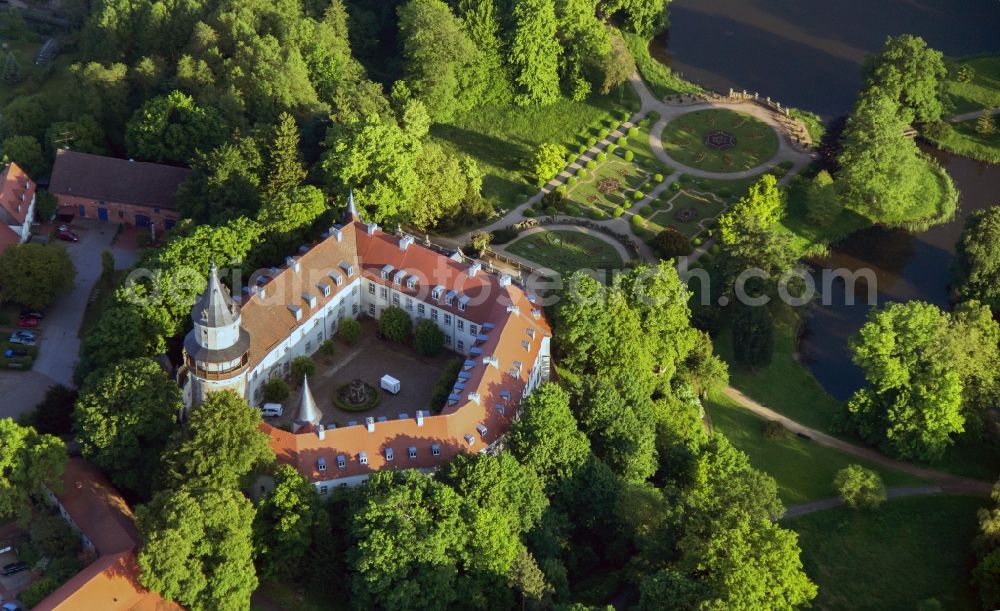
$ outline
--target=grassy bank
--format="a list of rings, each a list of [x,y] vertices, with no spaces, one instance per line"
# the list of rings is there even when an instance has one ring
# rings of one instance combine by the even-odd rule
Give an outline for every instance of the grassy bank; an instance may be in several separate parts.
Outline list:
[[[989,163],[1000,164],[1000,132],[990,136],[984,136],[976,131],[976,119],[953,124],[943,123],[930,130],[924,132],[923,137],[940,149],[954,154]]]
[[[818,512],[786,521],[784,525],[798,532],[804,568],[819,587],[819,595],[812,605],[821,609],[844,609],[913,610],[923,601],[934,597],[944,609],[979,609],[977,601],[968,584],[973,562],[971,543],[976,533],[976,510],[984,504],[985,498],[931,496],[892,500],[875,512],[858,512],[843,508]]]
[[[949,60],[949,75],[944,84],[944,93],[953,113],[958,114],[978,110],[983,108],[1000,106],[1000,55],[991,55],[964,59]],[[966,65],[974,70],[974,77],[968,82],[961,82],[957,80],[958,70],[961,65]]]
[[[639,110],[638,99],[630,85],[625,84],[609,96],[592,96],[581,103],[564,98],[550,105],[525,107],[480,107],[458,115],[452,123],[432,126],[431,135],[445,147],[466,154],[475,159],[484,175],[483,195],[499,209],[510,209],[537,192],[536,179],[530,168],[532,157],[541,143],[555,143],[565,145],[570,152],[574,152],[591,138],[601,139],[611,129],[611,125],[617,126],[624,112]]]
[[[850,464],[858,464],[879,472],[887,486],[924,485],[925,481],[910,475],[887,469],[838,451],[798,437],[789,433],[779,439],[770,439],[763,435],[764,420],[739,406],[724,395],[717,394],[704,403],[714,431],[722,433],[739,449],[748,455],[753,466],[766,472],[776,479],[780,498],[787,506],[835,496],[836,492],[832,482],[836,472]]]
[[[647,85],[657,98],[662,99],[666,96],[684,93],[698,93],[704,91],[701,87],[678,76],[648,53],[649,39],[643,37],[633,33],[621,32],[629,50],[635,59],[637,67]]]

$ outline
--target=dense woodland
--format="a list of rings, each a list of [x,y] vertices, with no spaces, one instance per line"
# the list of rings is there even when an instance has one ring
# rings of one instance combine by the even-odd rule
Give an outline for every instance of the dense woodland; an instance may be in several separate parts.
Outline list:
[[[70,409],[35,417],[34,428],[0,419],[0,497],[0,516],[24,518],[33,497],[57,479],[66,451],[54,434],[73,431],[83,451],[137,507],[143,584],[192,609],[246,608],[258,584],[286,583],[313,602],[347,601],[355,608],[592,608],[619,599],[645,609],[788,609],[809,605],[817,589],[804,572],[796,535],[775,521],[784,513],[775,482],[721,435],[705,431],[701,399],[727,384],[727,365],[714,355],[710,333],[732,332],[739,366],[764,367],[773,353],[771,309],[740,306],[694,308],[671,262],[625,272],[607,288],[587,276],[574,276],[569,286],[588,300],[563,299],[547,313],[554,324],[558,379],[529,396],[499,455],[461,456],[432,476],[402,471],[379,471],[365,485],[323,498],[294,469],[278,465],[257,428],[259,415],[233,394],[214,395],[180,426],[181,395],[154,358],[171,350],[187,330],[191,303],[204,285],[190,282],[187,269],[206,275],[210,262],[254,268],[275,263],[338,216],[350,189],[370,220],[444,230],[490,217],[493,207],[482,195],[483,176],[476,159],[436,140],[432,130],[476,110],[506,112],[614,92],[636,66],[620,33],[648,36],[666,26],[665,0],[519,0],[297,1],[104,0],[78,12],[69,96],[24,95],[2,108],[0,152],[40,176],[48,172],[55,149],[69,139],[74,149],[192,167],[196,171],[177,196],[183,219],[160,248],[144,251],[140,265],[157,271],[156,278],[120,287],[84,342],[76,375],[80,394],[56,390],[49,401]],[[902,135],[905,126],[940,121],[942,58],[917,38],[895,37],[866,66],[867,86],[824,162],[785,189],[767,174],[720,219],[716,291],[726,292],[740,270],[756,266],[780,277],[808,251],[789,220],[804,217],[823,244],[869,223],[918,228],[951,216],[957,197],[949,178]],[[994,210],[969,221],[955,278],[962,301],[951,313],[922,303],[898,304],[875,311],[851,347],[869,379],[843,413],[842,428],[903,459],[934,459],[961,434],[988,437],[997,396],[1000,219]],[[997,601],[998,533],[995,511],[983,513],[976,579],[986,601]],[[242,493],[248,483],[263,471],[274,475],[277,486],[256,506]],[[0,34],[15,36],[24,25],[5,17]],[[748,285],[749,293],[774,295],[775,283]]]

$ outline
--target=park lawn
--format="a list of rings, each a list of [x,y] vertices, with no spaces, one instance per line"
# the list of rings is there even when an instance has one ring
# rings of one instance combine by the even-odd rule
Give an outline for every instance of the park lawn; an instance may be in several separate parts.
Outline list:
[[[640,73],[644,81],[657,98],[662,99],[668,95],[700,93],[704,91],[701,87],[685,80],[671,71],[668,67],[658,61],[649,54],[649,39],[633,33],[622,31],[621,33],[626,44],[635,60]]]
[[[565,230],[552,230],[536,233],[517,239],[505,247],[507,251],[564,275],[571,274],[580,269],[601,270],[615,270],[624,268],[624,262],[614,247],[602,240],[577,231]]]
[[[782,439],[768,439],[762,434],[765,420],[741,407],[723,394],[719,393],[709,397],[705,404],[714,431],[723,433],[734,446],[747,454],[752,465],[775,478],[780,498],[788,506],[836,496],[833,480],[839,470],[851,464],[859,464],[880,473],[887,487],[928,484],[923,479],[890,469],[798,437],[789,433]]]
[[[778,314],[774,316],[774,352],[772,360],[768,366],[752,371],[747,370],[734,363],[731,330],[727,324],[714,339],[716,353],[730,365],[730,384],[747,396],[801,424],[828,433],[834,416],[842,410],[842,403],[827,393],[809,370],[796,360],[796,340],[800,322],[799,313],[790,307],[779,306]]]
[[[976,119],[966,121],[953,124],[944,123],[940,128],[942,132],[941,137],[931,138],[927,133],[923,134],[938,148],[962,156],[977,160],[1000,165],[1000,131],[991,136],[983,136],[976,131]],[[1000,121],[1000,116],[994,115],[995,121]]]
[[[607,96],[595,95],[580,103],[563,98],[550,105],[523,107],[479,107],[459,114],[452,123],[435,125],[431,130],[432,137],[448,149],[466,154],[476,160],[484,176],[483,194],[499,211],[512,208],[537,191],[536,179],[530,168],[532,155],[543,142],[562,144],[572,153],[590,137],[599,139],[619,124],[625,113],[639,109],[638,99],[630,85],[626,84]]]
[[[969,576],[975,562],[971,545],[977,531],[976,511],[985,504],[985,499],[965,496],[934,496],[893,499],[874,512],[860,512],[841,507],[786,520],[783,525],[798,533],[804,568],[820,590],[812,605],[817,609],[846,610],[912,611],[922,601],[935,597],[943,610],[979,609],[975,594],[969,586]]]
[[[983,108],[1000,106],[1000,55],[992,55],[962,60],[956,59],[950,62],[949,76],[944,82],[944,89],[946,100],[950,101],[953,113],[958,114],[978,110]],[[966,64],[973,68],[975,75],[970,83],[961,83],[956,80],[957,69],[960,64]]]
[[[685,114],[672,119],[666,125],[662,134],[663,149],[671,158],[681,164],[712,172],[736,172],[750,169],[768,162],[778,152],[778,136],[769,125],[747,114],[725,109],[706,109]],[[736,138],[734,145],[727,149],[715,149],[705,143],[705,136],[714,132],[723,132]]]

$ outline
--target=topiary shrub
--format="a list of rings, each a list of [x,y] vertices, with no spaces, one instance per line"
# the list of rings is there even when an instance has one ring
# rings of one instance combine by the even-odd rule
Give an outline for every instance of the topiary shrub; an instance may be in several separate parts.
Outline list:
[[[522,213],[523,217],[532,218],[538,216],[538,211],[531,207],[527,207]]]
[[[680,183],[677,180],[669,185],[669,189],[672,191],[676,192],[680,191],[681,187]]]
[[[600,220],[605,218],[605,214],[599,210],[591,210],[588,215],[592,220]]]
[[[644,220],[640,214],[635,214],[631,217],[630,221],[633,225],[638,226],[643,226]]]
[[[628,162],[629,162],[633,161],[634,157],[634,152],[630,150],[626,150],[624,154],[624,160]]]
[[[658,182],[663,182],[664,178],[663,174],[658,173],[654,175],[654,181],[660,183]]]
[[[627,121],[631,118],[632,114],[630,111],[624,111],[619,115],[622,121]]]
[[[701,238],[699,237],[692,240],[692,244],[696,247],[701,246],[703,242]]]
[[[590,170],[594,170],[596,166],[596,162],[592,159],[591,159],[586,162],[585,167]]]
[[[566,184],[571,187],[576,185],[578,181],[576,177],[575,176],[571,176],[566,180]]]
[[[597,153],[596,157],[595,157],[597,161],[605,161],[607,157],[607,153],[603,151]]]
[[[362,404],[355,404],[350,402],[349,395],[351,383],[346,383],[339,386],[334,393],[333,400],[334,404],[339,408],[345,411],[356,412],[362,412],[370,410],[377,406],[381,398],[381,393],[380,389],[366,383],[368,391],[367,399]]]
[[[385,338],[397,343],[402,343],[407,340],[413,328],[411,317],[406,311],[397,306],[390,306],[384,309],[379,319],[379,330]]]
[[[587,176],[587,172],[586,168],[581,167],[577,172],[576,176],[579,178],[584,178]]]
[[[335,356],[336,350],[336,346],[333,341],[328,339],[322,342],[319,347],[318,352],[325,360],[329,363],[331,359]]]
[[[578,150],[578,154],[584,154],[587,150],[588,147],[585,145],[580,145],[577,150]]]
[[[338,337],[347,344],[351,346],[355,345],[360,340],[362,333],[362,329],[360,323],[356,320],[352,318],[347,318],[340,323],[338,331]]]
[[[693,249],[690,240],[678,231],[668,228],[658,233],[654,241],[654,247],[662,258],[667,259],[690,255]]]
[[[493,243],[500,244],[508,243],[519,235],[519,231],[510,225],[492,232],[493,239]]]
[[[630,137],[634,137],[638,135],[639,131],[638,127],[634,126],[633,126],[628,129],[627,134]]]
[[[549,216],[554,216],[558,215],[558,211],[559,212],[557,208],[553,206],[549,206],[544,209],[544,213]]]
[[[568,191],[568,189],[566,185],[560,185],[556,188],[555,192],[564,198]]]
[[[591,148],[595,146],[597,142],[597,139],[593,137],[589,137],[587,141],[587,148]]]
[[[644,192],[640,190],[635,190],[632,195],[634,200],[638,201],[643,199],[645,196]]]
[[[617,150],[618,146],[618,145],[614,143],[610,143],[607,147],[606,149],[608,153],[613,153]]]
[[[623,136],[618,139],[617,144],[620,146],[627,146],[628,142],[628,138],[624,136]]]
[[[548,207],[559,208],[564,203],[564,195],[557,190],[551,191],[542,196],[542,202],[546,208]]]
[[[283,380],[279,378],[272,378],[265,383],[263,387],[263,397],[266,402],[275,402],[279,403],[287,399],[290,394],[290,389],[287,383]]]
[[[617,218],[621,217],[624,213],[625,212],[625,208],[621,206],[618,206],[613,210],[612,215],[613,217]]]
[[[427,356],[435,356],[443,349],[445,336],[444,334],[435,322],[429,319],[423,319],[417,325],[414,334],[414,348],[421,354]]]

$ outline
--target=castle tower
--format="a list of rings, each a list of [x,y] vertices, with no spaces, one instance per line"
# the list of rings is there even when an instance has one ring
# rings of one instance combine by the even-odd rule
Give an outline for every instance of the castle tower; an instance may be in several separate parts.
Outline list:
[[[246,375],[249,362],[250,336],[240,325],[240,309],[219,280],[217,270],[213,261],[206,291],[193,306],[191,314],[194,326],[184,339],[184,359],[191,376],[190,393],[185,392],[186,403],[190,406],[203,402],[208,393],[231,389],[244,398],[246,393]]]
[[[303,380],[299,403],[293,421],[293,432],[297,432],[304,427],[309,426],[317,427],[321,425],[323,414],[317,406],[309,386],[307,376],[303,375]]]

